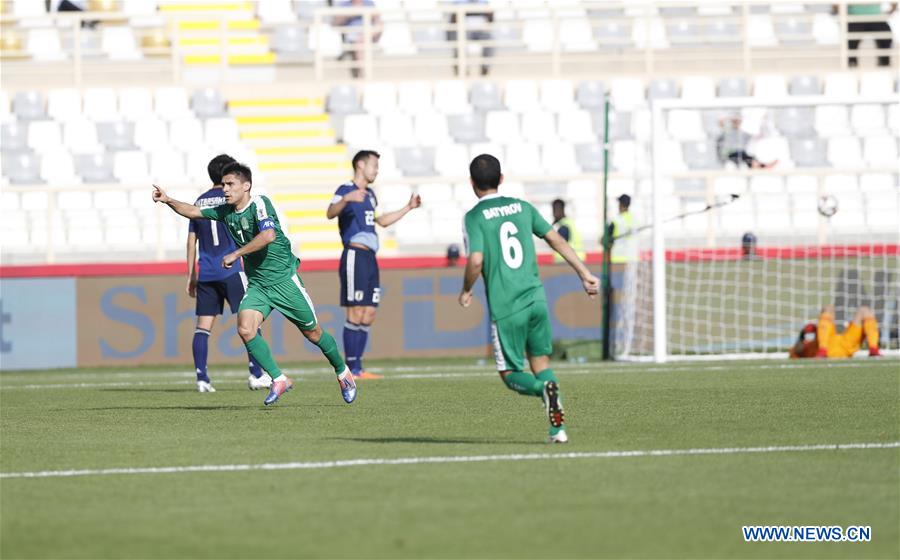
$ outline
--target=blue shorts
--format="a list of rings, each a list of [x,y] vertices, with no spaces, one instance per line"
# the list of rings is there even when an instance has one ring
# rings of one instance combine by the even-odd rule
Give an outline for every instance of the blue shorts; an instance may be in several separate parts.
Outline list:
[[[228,301],[232,313],[237,313],[241,301],[245,292],[245,286],[242,273],[236,273],[222,280],[214,281],[198,282],[196,290],[196,316],[213,316],[222,314],[224,307],[224,301]]]
[[[375,251],[361,249],[353,247],[345,247],[341,257],[339,272],[341,286],[340,305],[345,307],[352,306],[368,306],[377,307],[380,302],[381,293],[379,273]]]

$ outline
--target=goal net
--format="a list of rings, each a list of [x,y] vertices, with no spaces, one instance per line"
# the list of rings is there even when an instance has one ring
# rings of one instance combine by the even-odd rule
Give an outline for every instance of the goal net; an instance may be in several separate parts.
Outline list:
[[[646,228],[633,234],[639,249],[631,261],[612,265],[619,281],[614,293],[613,346],[616,358],[653,358],[657,361],[685,357],[761,354],[784,355],[805,323],[815,321],[823,305],[834,304],[839,332],[861,304],[871,307],[879,323],[881,348],[897,348],[900,298],[900,185],[897,162],[900,127],[897,96],[852,98],[793,97],[770,101],[753,98],[714,99],[702,104],[665,99],[652,105],[652,196],[635,197],[636,211],[643,215]]]

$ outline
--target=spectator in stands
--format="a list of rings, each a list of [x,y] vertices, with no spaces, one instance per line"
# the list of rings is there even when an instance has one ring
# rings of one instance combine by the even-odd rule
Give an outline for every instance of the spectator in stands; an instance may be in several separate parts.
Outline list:
[[[556,199],[552,202],[553,222],[553,227],[565,241],[566,240],[580,258],[584,260],[586,255],[583,249],[583,245],[581,236],[571,219],[566,216],[565,207],[565,202],[561,199]],[[558,253],[554,252],[554,262],[564,262],[564,260]]]
[[[803,327],[797,341],[790,350],[789,354],[791,358],[850,358],[860,349],[863,339],[867,341],[870,357],[880,357],[878,324],[874,314],[868,306],[860,306],[856,312],[853,320],[841,334],[837,333],[835,325],[835,307],[827,304],[822,310],[817,324],[809,323]]]
[[[848,15],[852,17],[859,16],[865,17],[869,21],[848,21],[847,33],[878,33],[884,36],[874,38],[877,49],[881,52],[889,53],[892,47],[891,28],[886,18],[877,18],[883,15],[883,3],[867,3],[863,4],[851,4],[847,6]],[[860,43],[860,38],[848,38],[848,50],[856,51]],[[888,54],[878,56],[878,66],[890,66],[890,58]],[[853,54],[848,57],[848,65],[855,68],[858,64],[858,58]],[[891,3],[886,14],[894,13],[897,3]],[[873,17],[878,19],[873,21]]]
[[[720,160],[724,163],[730,162],[739,167],[743,164],[752,169],[770,168],[777,164],[778,160],[767,163],[763,163],[748,152],[748,145],[752,136],[741,128],[742,118],[737,114],[720,120],[721,132],[717,140],[717,151]]]
[[[215,392],[207,373],[208,342],[217,316],[222,314],[226,299],[233,314],[237,314],[240,303],[245,294],[246,277],[239,259],[232,268],[222,268],[222,258],[238,249],[223,223],[206,219],[190,219],[187,243],[188,280],[186,290],[189,296],[196,299],[196,326],[193,337],[192,350],[197,381],[197,390],[202,393]],[[212,158],[208,165],[208,173],[213,186],[196,200],[195,205],[201,208],[212,208],[225,204],[225,197],[222,185],[222,168],[236,161],[225,153]],[[248,352],[249,375],[248,386],[251,390],[271,387],[272,378],[263,371]],[[198,243],[199,247],[199,279],[197,268]]]
[[[351,75],[355,78],[360,77],[362,73],[358,62],[363,59],[365,37],[363,31],[364,18],[361,14],[336,16],[332,22],[334,26],[347,28],[342,33],[344,44],[350,45],[338,59],[351,58],[355,63],[351,70]],[[371,32],[371,39],[373,44],[378,42],[382,33],[382,21],[378,13],[373,13],[371,20],[372,25]],[[354,8],[375,7],[374,0],[343,0],[336,6],[345,8],[354,7]]]
[[[465,16],[466,36],[469,41],[491,41],[490,25],[494,19],[493,11],[468,11]],[[493,56],[494,51],[492,46],[486,45],[482,47],[481,76],[488,75],[489,69],[485,59]],[[450,26],[447,32],[447,40],[454,43],[457,39],[456,25],[457,21],[457,13],[453,12],[450,17]],[[478,5],[486,5],[488,0],[453,0],[452,3],[457,6]],[[459,55],[458,49],[454,49],[454,57],[458,59]],[[455,72],[459,71],[457,66]]]

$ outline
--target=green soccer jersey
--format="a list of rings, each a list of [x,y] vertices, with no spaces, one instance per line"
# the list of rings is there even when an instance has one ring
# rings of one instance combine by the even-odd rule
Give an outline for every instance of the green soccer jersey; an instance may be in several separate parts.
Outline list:
[[[537,300],[544,300],[545,296],[539,274],[532,234],[542,238],[553,228],[537,211],[532,205],[519,199],[492,194],[482,198],[465,216],[466,243],[468,254],[480,252],[484,255],[483,273],[492,320],[497,321],[525,308]]]
[[[278,217],[269,198],[262,195],[252,196],[250,203],[239,212],[233,205],[228,204],[202,209],[202,215],[206,218],[224,222],[229,234],[240,248],[245,246],[261,231],[268,229],[275,229],[276,237],[274,241],[261,250],[245,255],[243,261],[249,285],[272,286],[290,278],[296,271],[299,265],[299,259],[292,253],[290,242],[282,231]]]

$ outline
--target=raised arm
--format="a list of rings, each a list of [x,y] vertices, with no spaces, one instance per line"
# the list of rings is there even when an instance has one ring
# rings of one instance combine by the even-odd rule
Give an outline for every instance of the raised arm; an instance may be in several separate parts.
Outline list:
[[[593,299],[599,291],[600,280],[590,272],[565,239],[555,231],[551,230],[545,234],[544,238],[551,247],[562,256],[565,261],[574,269],[582,281],[585,292]]]
[[[342,196],[337,200],[340,195],[336,195],[335,198],[328,207],[326,213],[326,217],[330,220],[340,215],[349,202],[362,202],[368,194],[362,190],[356,189]]]
[[[376,223],[383,227],[387,227],[398,221],[410,211],[421,206],[421,197],[417,194],[411,196],[409,201],[403,208],[390,212],[388,212],[376,218]]]
[[[459,302],[462,307],[467,307],[471,304],[472,298],[472,290],[476,281],[482,272],[483,266],[483,252],[473,252],[468,257],[464,274],[464,282],[462,290],[459,296]]]
[[[156,185],[153,185],[154,189],[152,193],[152,198],[154,202],[166,204],[181,216],[191,219],[203,218],[200,208],[192,204],[179,201],[169,197],[163,189]]]

